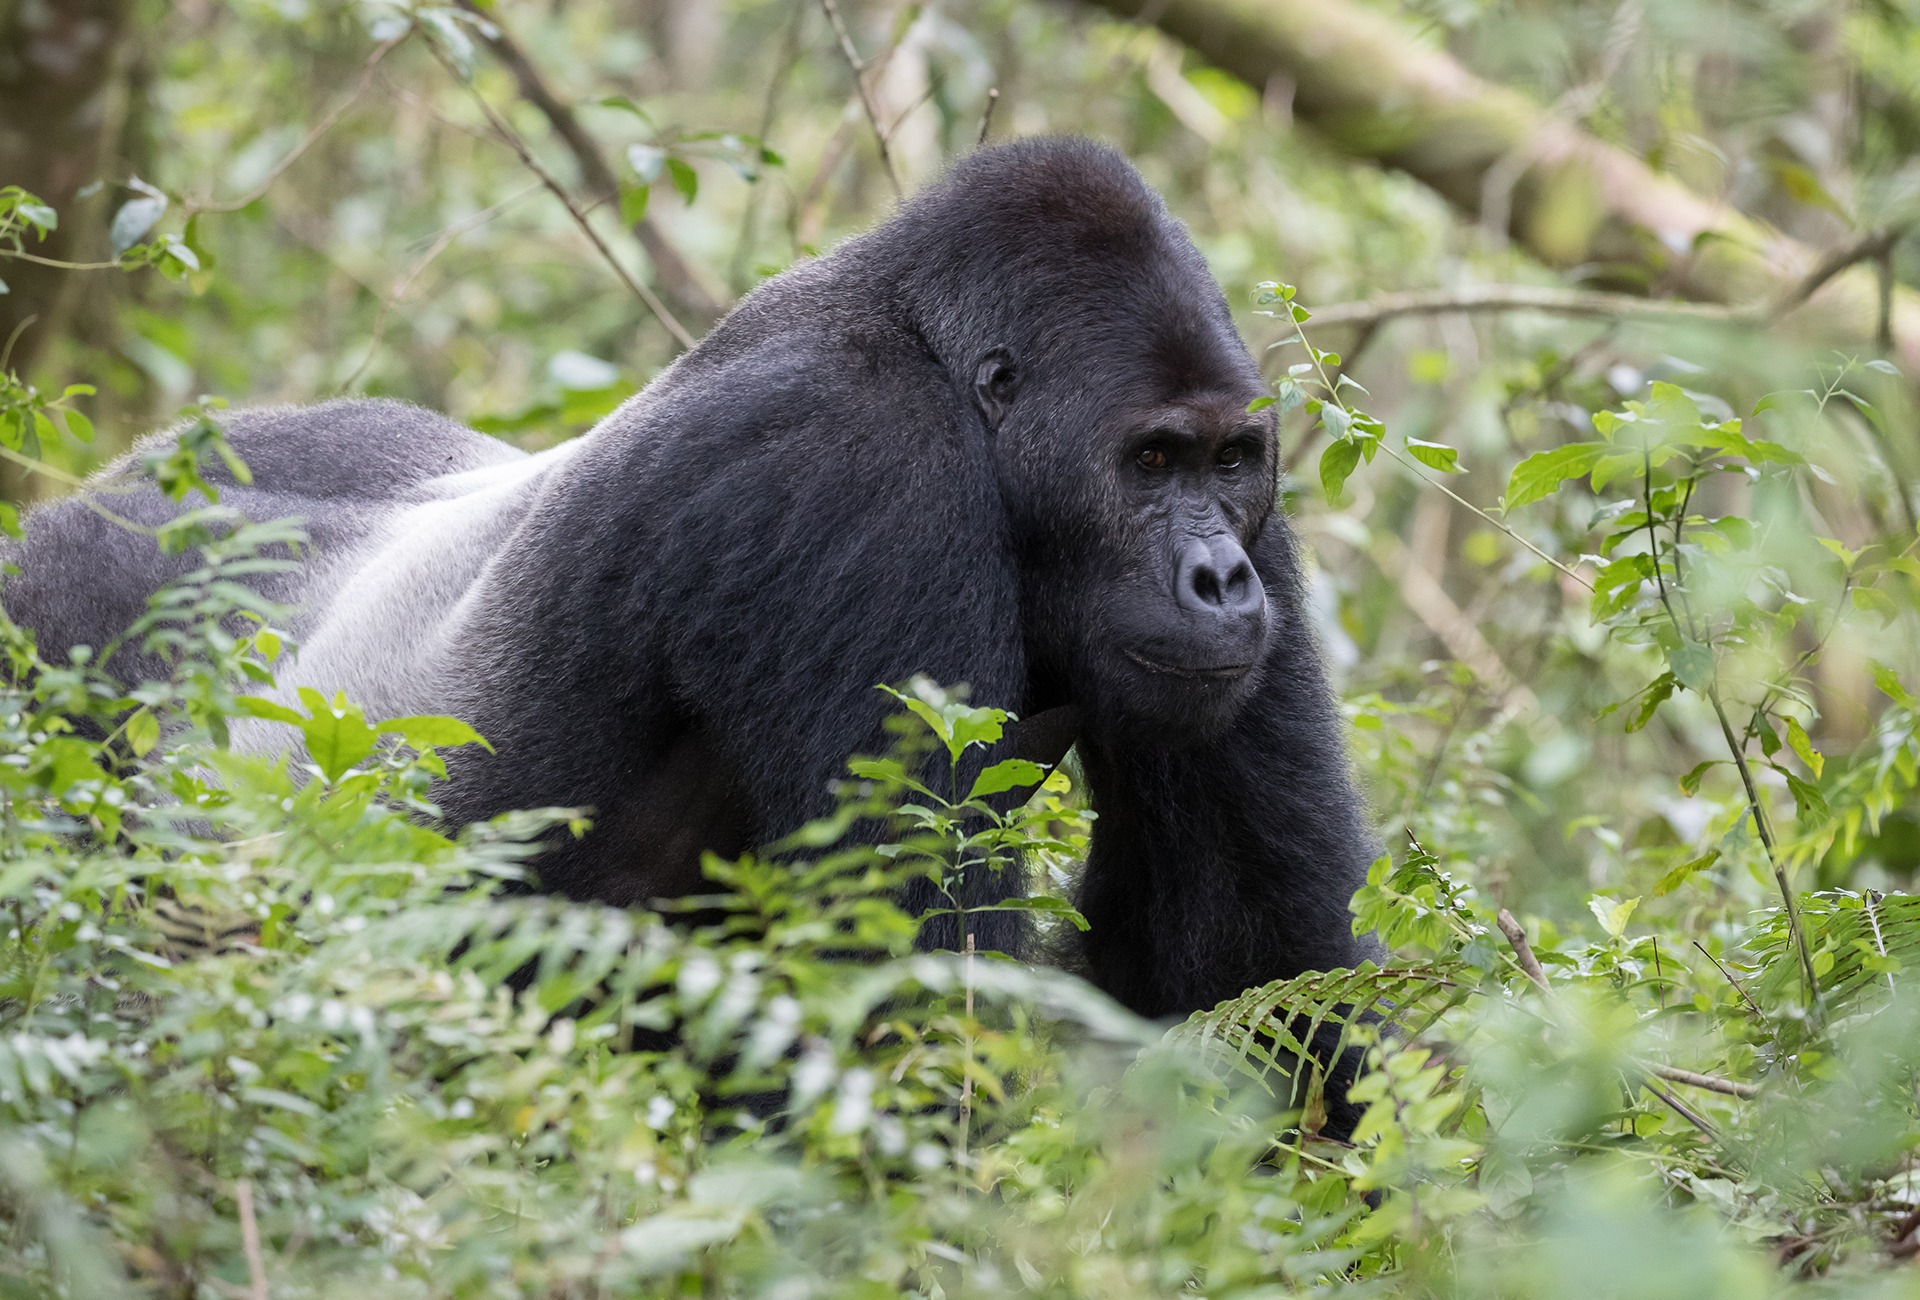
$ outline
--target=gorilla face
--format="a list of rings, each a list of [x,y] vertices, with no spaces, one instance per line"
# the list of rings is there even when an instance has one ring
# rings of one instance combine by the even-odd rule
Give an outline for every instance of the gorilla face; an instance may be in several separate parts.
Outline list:
[[[982,358],[977,397],[990,425],[1014,411],[1001,438],[1022,445],[1007,449],[1012,495],[1047,508],[1015,509],[1026,576],[1030,659],[1047,684],[1036,695],[1071,702],[1114,729],[1166,743],[1188,743],[1219,733],[1253,694],[1271,641],[1276,609],[1251,556],[1264,528],[1285,526],[1273,518],[1277,467],[1273,417],[1245,409],[1263,387],[1239,365],[1179,367],[1170,375],[1136,360],[1105,384],[1080,382],[1071,396],[1027,390],[1004,349]],[[1229,360],[1245,357],[1236,336]]]
[[[1204,735],[1223,723],[1249,695],[1255,670],[1265,659],[1271,627],[1272,607],[1249,553],[1272,509],[1275,483],[1271,420],[1248,415],[1239,393],[1200,393],[1149,412],[1111,442],[1112,499],[1124,504],[1101,540],[1109,553],[1107,589],[1097,601],[1096,634],[1084,648],[1087,668],[1142,722]]]

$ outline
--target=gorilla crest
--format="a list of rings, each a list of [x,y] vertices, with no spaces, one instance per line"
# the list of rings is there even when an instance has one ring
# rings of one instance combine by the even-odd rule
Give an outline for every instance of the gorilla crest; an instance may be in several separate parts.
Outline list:
[[[538,863],[545,888],[627,905],[701,891],[700,850],[736,855],[827,811],[848,755],[880,748],[888,702],[873,687],[923,673],[1028,719],[1003,749],[1051,759],[1077,742],[1099,816],[1078,904],[1091,925],[1076,962],[1117,1000],[1146,1015],[1186,1014],[1265,981],[1364,957],[1345,910],[1372,853],[1302,603],[1295,545],[1276,505],[1274,418],[1247,410],[1265,386],[1185,230],[1119,154],[1085,141],[1039,139],[976,152],[874,230],[765,283],[657,380],[583,437],[534,455],[393,400],[348,400],[235,414],[229,433],[254,482],[224,485],[223,500],[253,518],[303,517],[314,545],[299,571],[266,581],[266,596],[296,606],[299,649],[281,683],[345,691],[373,716],[448,712],[476,725],[498,753],[459,752],[442,805],[459,823],[530,805],[590,806],[597,824],[582,840],[558,840]],[[33,511],[4,601],[51,654],[111,640],[186,563],[70,500]],[[103,471],[120,513],[154,525],[178,511],[127,458]],[[1021,950],[1019,914],[983,913],[973,925],[983,947]],[[1022,891],[1023,881],[984,873],[961,891],[975,905]],[[951,915],[928,926],[927,943],[951,946],[959,936]],[[128,649],[115,667],[129,677],[159,669]]]

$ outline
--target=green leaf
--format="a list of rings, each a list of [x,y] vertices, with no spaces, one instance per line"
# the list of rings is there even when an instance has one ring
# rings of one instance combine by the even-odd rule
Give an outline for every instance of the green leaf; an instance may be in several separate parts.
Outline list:
[[[1656,897],[1663,897],[1673,892],[1693,876],[1714,864],[1720,856],[1720,850],[1716,848],[1678,865],[1663,875],[1655,885],[1653,892]]]
[[[1563,482],[1587,474],[1596,462],[1610,450],[1603,442],[1580,442],[1534,454],[1521,461],[1512,472],[1502,503],[1502,509],[1508,511],[1544,499],[1557,491]]]
[[[1039,912],[1058,916],[1068,921],[1079,931],[1086,932],[1091,927],[1084,917],[1066,900],[1051,896],[1032,896],[1007,899],[993,905],[963,909],[966,914],[993,911]]]
[[[1004,792],[1017,787],[1034,785],[1044,780],[1047,774],[1045,769],[1036,763],[1021,759],[1008,759],[986,768],[976,779],[966,798],[970,800]]]
[[[379,733],[367,723],[362,709],[345,701],[344,694],[337,693],[331,702],[311,687],[301,687],[298,694],[312,716],[300,723],[309,755],[329,781],[336,781],[373,752]]]
[[[1588,900],[1589,909],[1600,923],[1608,935],[1615,939],[1621,938],[1630,919],[1640,900],[1637,896],[1618,902],[1604,895],[1595,895]]]
[[[620,211],[623,222],[630,226],[639,224],[645,216],[651,187],[646,184],[621,186]]]
[[[1902,706],[1911,709],[1920,709],[1920,703],[1902,685],[1892,670],[1874,661],[1869,661],[1876,687]]]
[[[1684,793],[1691,797],[1697,794],[1701,783],[1706,773],[1726,760],[1706,760],[1696,765],[1681,777],[1678,784]]]
[[[1320,478],[1329,504],[1337,504],[1341,497],[1345,482],[1358,465],[1360,458],[1360,447],[1352,441],[1335,441],[1328,446],[1320,458],[1319,467]]]
[[[1629,716],[1624,725],[1624,730],[1630,734],[1642,730],[1656,713],[1660,705],[1670,698],[1677,684],[1672,672],[1666,672],[1657,677],[1639,697],[1637,710]]]
[[[690,162],[675,156],[669,156],[666,165],[674,187],[682,197],[683,201],[690,205],[694,202],[698,192],[699,180],[697,172]]]
[[[1878,615],[1882,620],[1882,626],[1888,625],[1898,617],[1901,611],[1897,602],[1885,591],[1871,587],[1856,586],[1850,589],[1849,598],[1855,608],[1861,611]]]
[[[1406,448],[1415,459],[1431,468],[1448,473],[1465,473],[1458,463],[1458,452],[1455,448],[1442,444],[1421,440],[1410,436],[1405,439]]]
[[[1699,694],[1705,694],[1714,682],[1715,663],[1714,655],[1708,646],[1692,641],[1684,641],[1668,652],[1668,660],[1674,675],[1681,685]]]
[[[415,749],[456,747],[475,743],[492,753],[494,748],[469,724],[451,717],[439,715],[409,715],[378,722],[377,729],[380,734],[396,734]]]
[[[160,738],[160,728],[157,720],[149,709],[142,708],[129,717],[125,726],[125,735],[129,749],[137,757],[143,757],[151,751]]]
[[[0,502],[0,533],[17,540],[24,536],[24,531],[21,525],[17,508],[10,503]]]
[[[1278,399],[1273,396],[1263,396],[1252,400],[1245,409],[1249,413],[1257,412],[1274,405]]]
[[[1817,778],[1823,774],[1824,756],[1813,746],[1807,733],[1796,718],[1790,716],[1784,719],[1788,745]]]
[[[255,718],[280,722],[299,727],[304,726],[308,720],[306,716],[283,704],[258,696],[241,696],[235,701],[239,712]]]

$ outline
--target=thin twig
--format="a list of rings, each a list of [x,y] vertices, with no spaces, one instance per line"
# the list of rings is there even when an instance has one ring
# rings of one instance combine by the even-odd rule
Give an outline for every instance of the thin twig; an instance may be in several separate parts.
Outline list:
[[[820,0],[820,4],[834,31],[838,45],[852,75],[856,92],[876,140],[880,159],[897,198],[902,197],[904,192],[892,160],[887,131],[882,127],[877,109],[866,84],[866,74],[870,65],[861,59],[834,0]]]
[[[793,69],[799,61],[803,25],[810,8],[807,0],[792,0],[791,15],[784,31],[780,55],[763,101],[756,137],[763,147],[772,131],[778,110],[779,100]],[[754,185],[749,189],[743,206],[741,222],[728,272],[730,286],[737,294],[747,288],[747,266],[756,238],[764,186]]]
[[[965,1161],[969,1143],[973,1088],[971,1027],[974,1013],[974,979],[975,937],[970,928],[966,934],[965,951],[965,1004],[966,1028],[963,1038],[963,1078],[960,1101],[960,1131],[958,1143],[958,1155],[961,1162]]]
[[[421,256],[397,279],[381,302],[373,324],[367,350],[354,370],[339,386],[342,392],[349,391],[372,363],[380,347],[386,322],[392,309],[426,268],[460,236],[484,224],[511,206],[542,189],[543,185],[538,181],[509,197],[444,229]]]
[[[986,103],[976,141],[976,149],[986,143],[1000,97],[1000,91],[996,86],[987,91]]]
[[[1635,1081],[1713,1141],[1718,1142],[1719,1132],[1710,1122],[1653,1082],[1651,1076],[1657,1076],[1738,1096],[1747,1095],[1735,1090],[1750,1086],[1694,1073],[1634,1061],[1631,1071],[1639,1076]],[[1552,1007],[1552,993],[1543,969],[1533,951],[1524,929],[1506,908],[1501,908],[1496,915],[1496,923],[1512,948],[1523,972],[1547,997],[1548,1005]]]
[[[1715,1143],[1720,1140],[1718,1130],[1712,1123],[1683,1103],[1671,1093],[1659,1087],[1644,1075],[1637,1080],[1638,1084],[1652,1094]]]
[[[1783,293],[1741,306],[1647,298],[1629,294],[1559,287],[1506,284],[1471,286],[1453,290],[1416,290],[1376,295],[1366,300],[1333,304],[1314,311],[1317,325],[1374,325],[1403,316],[1530,311],[1562,316],[1605,319],[1658,318],[1742,325],[1764,325],[1804,304],[1837,275],[1858,263],[1886,256],[1908,229],[1902,224],[1866,233],[1829,254]]]
[[[1506,908],[1501,908],[1496,915],[1496,923],[1514,951],[1522,972],[1541,990],[1549,990],[1549,984],[1543,969],[1532,950],[1525,930]]]
[[[537,66],[501,23],[498,15],[483,8],[474,0],[460,0],[462,7],[484,18],[491,31],[481,33],[489,48],[514,79],[519,95],[539,111],[572,154],[582,183],[594,199],[616,200],[619,188],[615,173],[592,135],[588,133],[573,110],[553,93]],[[718,319],[727,308],[702,283],[692,266],[647,215],[630,227],[650,262],[664,292],[689,314],[707,321]]]
[[[249,1300],[268,1300],[269,1292],[254,1205],[251,1179],[242,1178],[236,1181],[234,1192],[239,1216],[243,1248],[249,1275]]]
[[[1728,967],[1696,940],[1690,942],[1717,967],[1729,984],[1739,995],[1755,1016],[1764,1019],[1764,1014],[1758,1005],[1739,982]]]
[[[359,81],[349,93],[313,125],[294,148],[280,158],[254,188],[242,197],[222,202],[189,200],[184,209],[189,216],[199,213],[219,214],[240,211],[263,197],[280,177],[331,129],[365,94],[379,64],[389,53],[413,34],[415,27],[410,26],[376,46],[364,61]]]
[[[1763,806],[1743,747],[1737,739],[1728,719],[1716,683],[1709,686],[1707,695],[1743,785],[1749,809],[1755,821],[1756,829],[1782,898],[1784,913],[1801,961],[1808,1004],[1817,1004],[1819,989],[1803,924],[1793,892],[1777,853],[1773,832]]]
[[[1556,287],[1503,284],[1472,286],[1456,290],[1416,290],[1376,295],[1366,300],[1335,304],[1315,309],[1312,317],[1317,325],[1358,325],[1375,324],[1403,316],[1467,313],[1531,311],[1564,316],[1612,319],[1622,317],[1660,317],[1723,322],[1736,319],[1739,313],[1729,306],[1640,297],[1628,294]]]
[[[1748,1100],[1758,1095],[1759,1089],[1754,1085],[1669,1066],[1641,1063],[1643,1068],[1665,1080]]]
[[[497,135],[520,160],[563,205],[575,223],[631,293],[642,302],[674,339],[687,350],[695,346],[695,339],[652,290],[632,276],[593,226],[587,215],[564,187],[534,156],[526,141],[486,100],[475,86],[441,56],[448,72],[460,81]]]

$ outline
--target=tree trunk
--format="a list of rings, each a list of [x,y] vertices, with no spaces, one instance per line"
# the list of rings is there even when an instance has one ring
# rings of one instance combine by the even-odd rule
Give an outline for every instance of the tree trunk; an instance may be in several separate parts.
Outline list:
[[[1291,87],[1294,114],[1349,155],[1397,168],[1434,188],[1470,218],[1503,211],[1508,234],[1548,265],[1602,264],[1620,268],[1619,283],[1703,302],[1743,305],[1789,300],[1822,260],[1821,254],[1686,188],[1625,151],[1597,140],[1512,89],[1486,83],[1445,52],[1422,44],[1392,17],[1345,0],[1090,0],[1122,18],[1149,20],[1210,62],[1260,90]],[[1875,270],[1859,264],[1833,277],[1793,312],[1795,324],[1838,346],[1873,350],[1880,330],[1880,292]],[[1896,358],[1911,376],[1920,376],[1920,295],[1896,288],[1888,321]]]
[[[102,176],[109,164],[124,112],[123,64],[133,5],[129,0],[0,0],[0,185],[19,185],[56,207],[60,226],[42,245],[28,237],[28,251],[53,259],[100,260],[108,255],[103,231],[111,195],[107,192],[76,202],[77,190]],[[0,344],[14,337],[9,366],[24,376],[59,330],[77,291],[81,274],[7,258],[0,261],[0,275],[10,290],[0,297]]]

